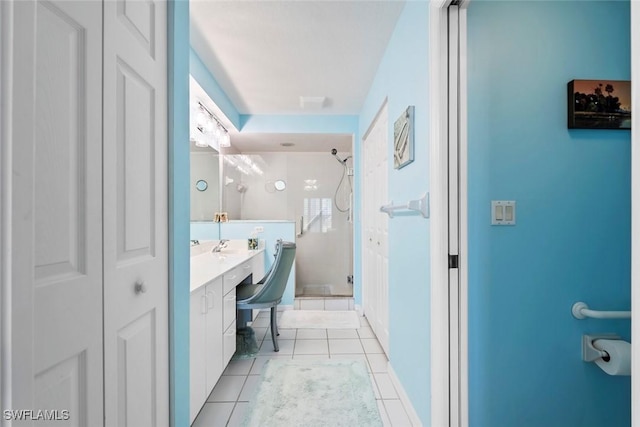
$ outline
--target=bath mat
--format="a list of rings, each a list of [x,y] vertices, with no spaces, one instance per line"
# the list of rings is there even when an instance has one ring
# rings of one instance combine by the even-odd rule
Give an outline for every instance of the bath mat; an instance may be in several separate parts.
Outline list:
[[[356,311],[331,311],[309,310],[287,310],[283,312],[281,319],[278,322],[278,326],[283,329],[292,328],[327,329],[355,329],[360,327],[358,315]]]
[[[307,360],[271,359],[264,365],[261,380],[250,403],[243,425],[251,427],[258,426],[332,426],[382,426],[371,382],[365,364],[359,360]]]

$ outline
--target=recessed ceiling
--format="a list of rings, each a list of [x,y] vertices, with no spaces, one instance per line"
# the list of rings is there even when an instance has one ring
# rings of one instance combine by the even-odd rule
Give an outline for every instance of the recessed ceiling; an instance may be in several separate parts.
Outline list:
[[[232,133],[231,138],[231,142],[233,147],[243,153],[262,152],[325,152],[329,154],[332,148],[336,148],[340,153],[350,153],[352,150],[352,142],[353,136],[349,134],[298,134],[276,133]],[[284,146],[281,144],[294,144],[291,146]]]
[[[220,1],[190,0],[191,44],[232,102],[240,114],[359,114],[391,35],[404,5],[404,1],[309,1],[291,0],[269,1]],[[304,108],[300,98],[326,97],[321,108]]]

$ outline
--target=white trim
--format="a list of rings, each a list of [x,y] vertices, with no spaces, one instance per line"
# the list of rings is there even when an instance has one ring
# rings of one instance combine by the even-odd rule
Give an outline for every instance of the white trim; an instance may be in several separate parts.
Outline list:
[[[389,361],[387,364],[387,372],[403,406],[410,420],[412,426],[422,427],[423,425],[409,398],[401,384]]]
[[[362,306],[358,304],[357,303],[354,307],[354,310],[358,313],[359,317],[364,317],[364,311]]]
[[[631,294],[632,312],[640,313],[640,237],[640,189],[640,152],[638,148],[640,143],[640,114],[632,114],[631,149],[631,188],[632,192],[631,257]],[[640,105],[640,56],[640,2],[631,0],[631,36],[631,70],[632,92],[632,105]],[[637,373],[631,377],[631,388],[632,426],[640,427],[640,378],[638,374],[640,367],[640,316],[634,315],[631,320],[632,340],[632,372]]]
[[[430,276],[431,290],[430,318],[431,390],[431,426],[449,426],[449,337],[448,324],[449,320],[448,303],[448,230],[447,143],[446,136],[447,118],[440,106],[447,105],[447,12],[448,0],[430,1],[429,26],[429,121],[430,134],[429,138],[431,219],[430,230],[430,261],[431,269]]]
[[[5,1],[0,3],[0,59],[0,97],[3,101],[0,105],[0,158],[0,397],[0,407],[7,410],[12,408],[12,391],[11,322],[12,308],[11,277],[11,160],[11,144],[9,143],[11,134],[11,111],[9,107],[13,94],[13,89],[11,84],[13,47],[12,39],[13,27],[13,2]],[[1,421],[1,425],[10,425],[11,421]]]
[[[468,380],[469,376],[468,371],[468,131],[467,64],[467,10],[470,0],[462,3],[459,10],[459,128],[459,271],[459,316],[460,328],[459,332],[460,354],[460,427],[469,427]]]
[[[448,127],[446,136],[448,156],[448,198],[447,202],[448,212],[448,255],[455,256],[460,254],[459,246],[459,203],[460,199],[459,188],[459,58],[459,18],[460,10],[459,6],[449,5],[448,10],[448,26],[447,35],[448,53],[447,62],[448,66],[447,79],[447,109]],[[460,268],[450,269],[448,283],[449,339],[449,426],[460,426],[460,350],[460,294]]]

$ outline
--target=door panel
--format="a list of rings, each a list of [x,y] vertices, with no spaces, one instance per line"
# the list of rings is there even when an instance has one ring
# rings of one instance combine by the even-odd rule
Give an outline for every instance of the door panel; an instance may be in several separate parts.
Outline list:
[[[167,140],[166,117],[167,111],[166,88],[166,2],[108,1],[104,5],[105,40],[104,45],[105,74],[104,79],[104,149],[105,323],[105,425],[156,426],[168,425],[168,275]]]
[[[364,173],[365,177],[363,187],[363,246],[364,250],[363,263],[363,303],[366,316],[384,351],[388,354],[389,329],[388,304],[388,218],[385,213],[380,212],[379,208],[388,203],[388,179],[387,108],[386,103],[377,116],[363,142]]]
[[[87,367],[86,352],[84,351],[59,363],[36,375],[35,382],[35,394],[34,398],[35,408],[42,408],[58,410],[57,416],[63,419],[66,415],[61,411],[68,410],[69,421],[63,425],[83,427],[89,424],[88,405],[84,404],[87,396]]]
[[[151,206],[155,206],[154,164],[155,95],[153,87],[121,60],[116,63],[117,86],[116,103],[117,119],[116,139],[117,151],[116,169],[117,181],[116,201],[117,211],[117,266],[121,267],[128,263],[145,261],[155,252],[153,238],[155,230],[155,212],[151,210]]]
[[[154,376],[156,361],[156,347],[155,342],[156,330],[155,310],[151,310],[128,324],[118,332],[118,365],[119,369],[117,373],[118,381],[118,403],[119,412],[118,426],[133,426],[156,425],[156,406]],[[136,369],[136,373],[126,372],[133,367]]]
[[[3,94],[4,117],[10,125],[8,142],[10,146],[11,192],[11,307],[12,342],[10,346],[13,379],[12,406],[17,409],[69,410],[69,421],[58,421],[59,425],[101,425],[103,418],[102,393],[103,386],[102,307],[102,164],[102,97],[100,83],[102,76],[102,2],[19,1],[2,5],[2,13],[13,13],[13,26],[2,27],[2,37],[12,41],[12,50],[3,50],[2,63],[10,69],[7,82],[11,90]]]

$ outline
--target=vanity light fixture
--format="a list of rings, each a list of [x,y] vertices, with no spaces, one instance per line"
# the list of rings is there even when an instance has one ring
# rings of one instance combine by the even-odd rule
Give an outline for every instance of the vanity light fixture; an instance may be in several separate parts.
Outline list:
[[[195,131],[196,135],[191,135],[191,139],[195,142],[196,146],[201,147],[211,146],[213,148],[217,150],[221,147],[230,147],[230,137],[227,129],[222,124],[218,118],[205,107],[199,100],[195,106]]]

